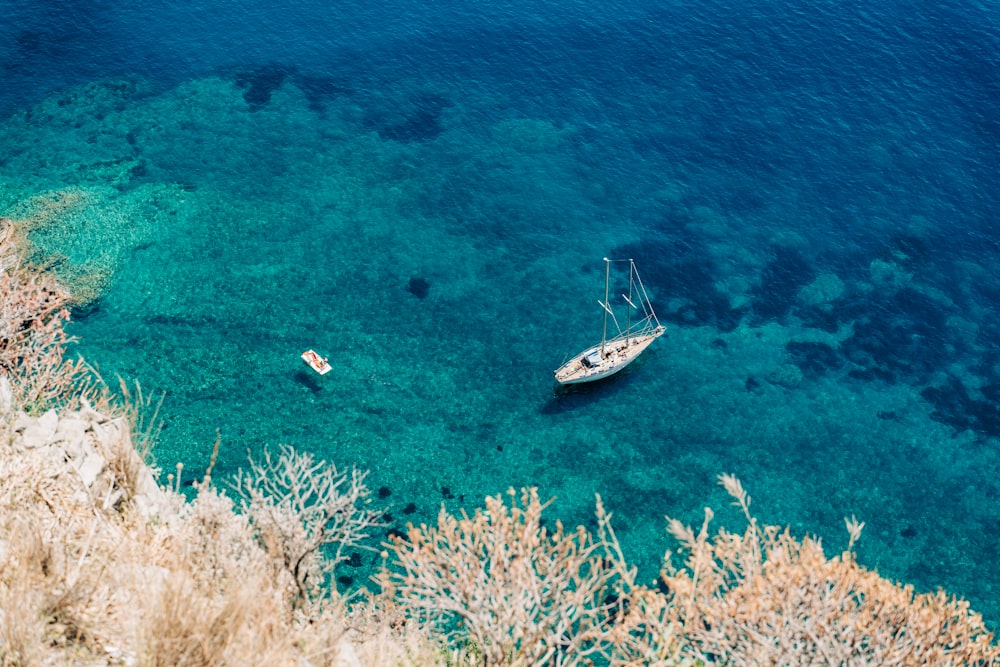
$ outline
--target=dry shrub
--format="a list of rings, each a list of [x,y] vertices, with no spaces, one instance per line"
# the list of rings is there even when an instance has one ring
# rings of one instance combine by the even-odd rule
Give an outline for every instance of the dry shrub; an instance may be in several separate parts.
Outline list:
[[[158,476],[160,471],[155,466],[154,449],[162,428],[159,412],[166,394],[161,394],[157,401],[152,396],[144,393],[137,380],[131,389],[124,379],[119,378],[120,394],[114,395],[109,391],[93,392],[93,398],[99,405],[97,412],[113,415],[122,420],[126,426],[121,433],[122,437],[115,440],[102,453],[128,497],[132,497],[146,484],[152,483],[151,476]],[[89,399],[85,398],[80,401],[85,409],[93,409]]]
[[[107,276],[71,265],[56,257],[44,258],[41,264],[31,261],[37,254],[28,237],[29,231],[51,223],[83,200],[84,194],[73,191],[57,191],[30,198],[15,207],[18,218],[0,218],[0,373],[10,380],[13,404],[30,414],[38,414],[52,407],[77,408],[84,397],[104,409],[118,409],[120,401],[113,397],[97,373],[80,358],[67,358],[67,349],[74,339],[67,334],[64,328],[70,317],[70,308],[95,299],[107,283]],[[61,272],[72,279],[73,290],[69,289],[53,270],[55,264],[62,264]]]
[[[749,523],[743,535],[720,529],[714,537],[709,536],[710,509],[699,532],[670,519],[669,530],[681,543],[687,555],[683,567],[675,568],[668,563],[663,575],[678,622],[684,625],[688,656],[727,665],[985,665],[1000,662],[1000,650],[978,615],[970,611],[967,604],[943,593],[918,594],[909,586],[897,585],[858,565],[851,549],[864,526],[853,519],[846,521],[851,539],[843,554],[827,560],[818,539],[795,540],[785,528],[759,525],[749,511],[750,498],[736,478],[724,475],[719,478]]]
[[[453,647],[471,640],[487,665],[587,664],[601,658],[613,664],[629,664],[636,658],[632,641],[655,653],[644,641],[641,630],[656,612],[643,606],[642,599],[651,593],[634,584],[635,571],[626,566],[603,505],[597,500],[597,535],[591,535],[582,525],[568,534],[559,522],[551,533],[542,523],[543,506],[535,489],[509,490],[510,506],[499,496],[486,498],[486,509],[456,518],[442,508],[436,527],[410,525],[406,540],[397,539],[390,545],[400,566],[383,574],[383,585],[395,594],[414,621],[451,637]],[[669,643],[669,635],[656,633],[648,639]],[[633,596],[639,606],[629,603]]]
[[[476,667],[482,664],[482,654],[467,647],[449,648],[440,635],[435,634],[428,628],[411,622],[404,607],[386,590],[345,608],[341,605],[340,624],[343,634],[325,642],[329,645],[336,645],[339,650],[341,662],[332,663],[341,667],[355,664],[362,665],[391,665],[395,667],[429,667],[435,665],[451,667]],[[328,624],[328,628],[337,628],[335,624]]]
[[[4,664],[31,664],[48,661],[52,652],[91,653],[98,645],[98,635],[92,630],[105,624],[108,602],[102,581],[105,575],[104,561],[99,555],[112,544],[87,499],[79,494],[79,485],[65,469],[61,461],[39,450],[15,455],[7,448],[0,452],[0,545],[0,653]]]
[[[151,524],[139,521],[129,532],[136,538],[129,553],[122,554],[122,560],[133,565],[125,587],[133,592],[134,617],[123,624],[132,626],[139,664],[196,666],[266,664],[287,664],[295,651],[296,621],[291,609],[287,586],[274,579],[269,556],[255,544],[251,527],[245,517],[235,512],[232,501],[212,487],[200,486],[196,498],[186,503],[180,495],[170,494],[173,507],[161,514],[161,523]]]
[[[20,665],[106,662],[111,656],[132,657],[143,665],[252,665],[258,657],[275,657],[274,664],[288,663],[295,652],[289,644],[296,631],[287,596],[274,581],[268,556],[256,546],[246,520],[233,510],[232,502],[211,490],[203,490],[193,502],[185,503],[182,497],[164,493],[158,502],[159,512],[153,523],[127,505],[111,506],[81,485],[80,479],[53,447],[16,452],[4,444],[0,453],[0,658],[4,664]]]
[[[194,501],[181,505],[169,525],[146,530],[153,538],[140,550],[143,555],[156,554],[140,572],[147,592],[139,609],[141,665],[246,665],[250,664],[371,665],[437,665],[426,658],[435,654],[435,644],[424,637],[392,627],[387,616],[362,603],[353,610],[335,595],[313,600],[305,608],[289,571],[275,562],[275,558],[256,541],[258,529],[248,515],[236,513],[232,500],[211,487],[201,485]]]
[[[307,608],[311,601],[323,596],[322,588],[337,565],[347,559],[346,549],[363,545],[370,529],[379,524],[380,512],[367,508],[371,494],[364,483],[367,473],[353,468],[342,472],[333,465],[314,460],[311,454],[296,452],[292,447],[282,446],[276,458],[266,449],[260,462],[250,459],[249,471],[240,470],[233,486],[254,528],[257,540],[283,570],[289,574],[296,589],[295,601],[300,608]]]
[[[59,467],[62,463],[37,451],[0,455],[0,639],[0,661],[4,664],[103,664],[114,658],[142,665],[199,666],[265,664],[293,664],[307,657],[314,665],[329,664],[325,656],[337,656],[336,637],[345,633],[343,617],[330,614],[319,620],[307,619],[293,609],[293,587],[275,576],[271,557],[255,544],[252,527],[227,498],[211,488],[200,489],[196,499],[186,503],[181,496],[164,494],[154,522],[137,513],[112,510],[91,495],[79,493],[79,479]]]
[[[39,413],[93,387],[92,375],[81,359],[65,359],[66,346],[72,341],[63,328],[69,317],[69,294],[50,274],[26,261],[23,254],[25,242],[19,230],[7,219],[0,219],[0,257],[4,257],[4,269],[0,275],[0,370],[10,381],[14,403],[27,412]]]
[[[3,563],[0,567],[0,665],[29,665],[38,663],[43,653],[43,641],[48,620],[45,612],[46,600],[50,595],[45,579],[43,565],[48,557],[40,536],[22,522],[16,525],[4,521]]]
[[[79,189],[63,189],[40,193],[18,202],[6,212],[8,223],[17,228],[22,237],[19,248],[27,258],[47,272],[58,276],[61,283],[68,286],[70,302],[75,306],[83,306],[96,301],[107,288],[111,277],[109,269],[96,263],[72,263],[63,254],[42,254],[34,244],[27,242],[26,235],[43,229],[54,230],[56,225],[92,202],[92,198],[86,191]]]

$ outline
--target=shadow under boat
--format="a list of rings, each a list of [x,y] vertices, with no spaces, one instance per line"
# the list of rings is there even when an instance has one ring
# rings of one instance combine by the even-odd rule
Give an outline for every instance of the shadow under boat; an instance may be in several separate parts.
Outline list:
[[[557,415],[592,405],[608,396],[612,396],[629,387],[636,381],[641,381],[638,372],[648,359],[637,360],[621,371],[611,376],[592,382],[562,385],[557,383],[553,388],[552,395],[539,410],[542,415]]]

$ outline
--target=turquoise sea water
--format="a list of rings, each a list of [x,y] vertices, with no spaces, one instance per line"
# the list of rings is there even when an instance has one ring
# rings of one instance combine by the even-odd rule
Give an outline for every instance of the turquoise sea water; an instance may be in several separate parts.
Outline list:
[[[1000,10],[986,3],[682,2],[320,3],[123,3],[6,1],[0,31],[0,214],[56,219],[36,233],[37,244],[109,279],[103,297],[75,315],[79,350],[107,376],[139,380],[146,392],[166,392],[158,464],[204,470],[218,430],[223,440],[217,479],[266,446],[287,443],[337,463],[369,469],[391,528],[434,519],[439,506],[476,508],[485,495],[528,484],[555,498],[551,518],[591,525],[595,492],[611,508],[628,556],[651,578],[667,547],[664,514],[699,523],[703,505],[726,505],[714,476],[728,471],[743,479],[761,519],[822,537],[831,555],[846,546],[845,515],[867,522],[858,557],[887,577],[964,596],[996,627],[1000,620],[1000,297],[997,170],[1000,135]],[[605,384],[557,390],[551,371],[600,336],[604,257],[634,257],[667,333],[629,369]],[[336,371],[320,379],[298,357],[308,347],[329,357]],[[720,522],[739,528],[736,512],[720,512]],[[362,582],[366,569],[339,572]]]

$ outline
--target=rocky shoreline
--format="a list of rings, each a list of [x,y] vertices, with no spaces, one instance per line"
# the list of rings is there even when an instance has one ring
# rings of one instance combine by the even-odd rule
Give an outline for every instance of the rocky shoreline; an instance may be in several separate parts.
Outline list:
[[[31,415],[14,407],[9,380],[0,379],[0,664],[59,664],[133,667],[142,664],[241,664],[263,650],[285,658],[297,655],[303,665],[314,664],[302,655],[320,641],[333,667],[360,667],[358,633],[349,631],[340,609],[315,618],[327,638],[299,632],[301,619],[288,615],[281,586],[230,500],[206,484],[192,501],[157,483],[157,472],[135,450],[129,418],[100,413],[84,398],[79,408]],[[263,629],[256,639],[232,642],[249,627],[212,627],[212,621],[262,613],[268,622],[299,638],[269,636]],[[233,594],[259,596],[261,601],[240,600],[244,610],[231,609]],[[383,636],[375,653],[385,653],[394,642]],[[191,622],[179,622],[173,615],[191,616]],[[180,600],[181,609],[169,608]]]
[[[39,416],[31,416],[21,410],[15,413],[10,409],[10,388],[5,379],[0,379],[0,408],[7,405],[7,411],[0,416],[10,422],[10,444],[14,452],[38,459],[52,475],[73,474],[79,479],[80,486],[74,497],[79,502],[97,501],[102,509],[115,509],[128,499],[134,508],[148,518],[158,513],[165,504],[165,495],[158,485],[152,469],[147,466],[133,446],[129,424],[124,417],[107,417],[85,402],[79,410],[60,414],[53,408]]]

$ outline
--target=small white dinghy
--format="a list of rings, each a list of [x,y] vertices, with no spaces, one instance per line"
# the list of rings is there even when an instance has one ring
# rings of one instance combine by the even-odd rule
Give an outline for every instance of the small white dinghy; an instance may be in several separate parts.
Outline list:
[[[310,349],[302,353],[301,358],[315,371],[321,375],[324,375],[332,370],[332,366],[328,363],[328,359],[320,356],[318,353],[311,349]]]
[[[604,258],[606,265],[605,288],[605,300],[599,303],[604,311],[604,327],[601,343],[585,350],[572,358],[555,371],[555,378],[562,385],[590,382],[608,377],[620,371],[633,361],[657,338],[666,330],[657,319],[632,259],[624,260],[611,260]],[[628,312],[625,329],[622,329],[609,303],[610,265],[612,261],[629,261],[629,293],[621,296],[628,305]],[[607,335],[607,327],[609,314],[619,333],[610,339]],[[632,310],[642,311],[642,317],[633,323]]]

